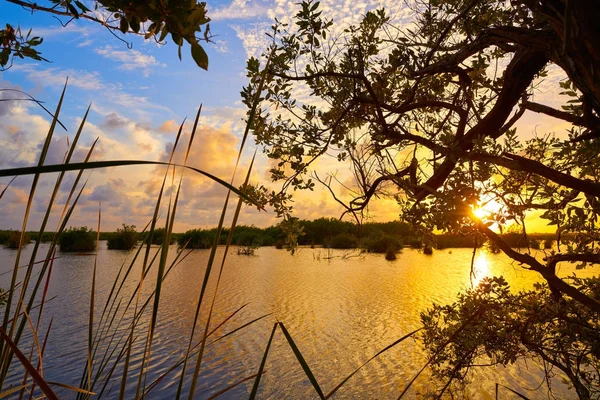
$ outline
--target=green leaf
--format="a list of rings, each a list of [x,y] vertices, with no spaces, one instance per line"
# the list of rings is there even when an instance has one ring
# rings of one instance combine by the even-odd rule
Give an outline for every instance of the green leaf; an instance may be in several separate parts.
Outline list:
[[[130,24],[132,30],[136,33],[138,33],[140,30],[140,22],[138,18],[136,17],[132,17]]]
[[[8,62],[9,57],[11,53],[11,49],[9,48],[5,48],[0,51],[0,66],[5,66]]]
[[[204,49],[196,42],[192,43],[191,44],[191,53],[194,60],[199,67],[206,70],[208,69],[208,57]]]
[[[119,28],[122,33],[127,33],[127,32],[129,28],[129,24],[126,19],[127,18],[122,17],[120,20],[120,24]]]

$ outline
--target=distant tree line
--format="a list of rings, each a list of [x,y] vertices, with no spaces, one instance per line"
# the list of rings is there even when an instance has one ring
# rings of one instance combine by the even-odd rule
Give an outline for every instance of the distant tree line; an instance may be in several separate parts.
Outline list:
[[[391,250],[397,251],[404,247],[419,248],[465,248],[480,247],[486,244],[485,236],[446,234],[424,237],[407,223],[398,221],[357,224],[332,218],[320,218],[315,220],[296,220],[302,228],[302,234],[296,239],[299,246],[319,246],[342,249],[361,248],[373,253],[385,253]],[[232,239],[232,245],[241,246],[275,246],[282,249],[285,245],[286,234],[280,225],[263,228],[243,225],[236,227]],[[135,226],[124,224],[114,232],[100,232],[100,240],[106,240],[109,249],[131,249],[140,241],[147,242],[150,232],[137,232]],[[96,233],[82,226],[65,231],[59,240],[63,252],[74,247],[73,251],[87,251],[95,249]],[[206,249],[211,247],[215,239],[217,228],[210,229],[194,229],[181,233],[171,234],[172,243],[176,242],[179,246],[194,249]],[[502,235],[503,239],[514,248],[551,248],[555,245],[552,234],[528,234],[526,238],[521,232],[510,232]],[[10,230],[0,231],[0,244],[10,248],[17,248],[21,232]],[[164,227],[152,231],[152,244],[161,245],[166,237]],[[24,244],[37,240],[39,232],[26,232]],[[225,245],[230,231],[223,228],[218,243]],[[53,233],[43,233],[41,241],[52,241]],[[76,246],[72,245],[78,236],[80,242],[87,242],[84,250],[80,249],[80,243]],[[569,240],[569,236],[561,238],[563,242]]]

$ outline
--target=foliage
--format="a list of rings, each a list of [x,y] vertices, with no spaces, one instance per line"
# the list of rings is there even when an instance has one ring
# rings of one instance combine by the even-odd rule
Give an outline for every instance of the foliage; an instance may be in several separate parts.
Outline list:
[[[165,240],[167,237],[167,233],[165,229],[166,228],[156,228],[151,232],[147,232],[147,233],[143,235],[143,241],[147,241],[149,236],[150,238],[151,236],[151,244],[156,245],[162,245]],[[173,243],[175,239],[170,235],[169,234],[170,240],[169,244]]]
[[[211,248],[215,237],[213,232],[200,229],[192,229],[194,230],[189,230],[179,237],[178,241],[178,245],[181,247],[196,249],[206,249]]]
[[[466,248],[481,247],[485,240],[485,238],[474,236],[469,236],[453,235],[443,234],[441,235],[436,235],[434,238],[435,246],[437,249],[454,248]]]
[[[274,245],[277,239],[282,235],[281,230],[276,227],[270,227],[263,229],[252,226],[246,226],[242,225],[235,228],[231,244],[241,246],[252,246],[256,247],[263,246],[270,246]],[[212,247],[218,230],[214,228],[206,230],[200,229],[187,230],[184,234],[180,235],[177,241],[179,246],[194,249],[207,249]],[[226,244],[229,231],[223,228],[218,244],[222,245]]]
[[[122,224],[122,228],[118,228],[107,240],[107,245],[108,249],[112,249],[129,250],[133,248],[136,244],[139,236],[136,230],[135,225],[130,225]]]
[[[204,69],[208,69],[208,56],[199,41],[210,42],[210,19],[206,14],[206,3],[193,0],[171,0],[167,2],[160,0],[141,1],[115,0],[106,0],[95,2],[94,10],[89,9],[83,2],[76,0],[49,0],[48,6],[21,0],[5,0],[32,12],[42,12],[69,18],[65,25],[76,19],[82,19],[102,25],[112,32],[130,33],[143,36],[146,40],[152,38],[162,44],[170,33],[172,41],[178,46],[178,55],[181,60],[181,51],[184,41],[190,44],[192,57],[198,66]],[[31,30],[24,37],[19,29],[7,24],[5,29],[0,30],[0,69],[10,68],[15,57],[46,61],[35,48],[42,43],[43,39],[39,37],[30,37]],[[105,19],[98,19],[99,13],[108,15]]]
[[[8,292],[5,289],[1,288],[0,289],[0,307],[5,305],[7,301],[8,296]]]
[[[392,261],[397,259],[396,253],[397,252],[390,248],[385,253],[385,259],[389,261]]]
[[[59,244],[60,251],[65,252],[88,252],[96,250],[97,233],[85,227],[75,228],[71,227],[60,235]]]
[[[43,39],[39,37],[31,37],[31,30],[25,35],[23,35],[19,27],[15,28],[7,23],[5,28],[0,30],[0,71],[10,68],[15,57],[22,59],[26,57],[40,61],[46,61],[35,48],[43,42]]]
[[[437,388],[436,395],[440,395],[447,387],[462,388],[469,380],[469,372],[474,365],[508,365],[525,358],[533,358],[543,366],[547,379],[551,377],[553,368],[559,369],[569,380],[581,399],[599,398],[600,394],[600,344],[598,340],[600,321],[598,314],[578,302],[568,298],[557,298],[546,284],[536,284],[533,290],[513,294],[503,277],[486,278],[475,288],[459,294],[457,302],[446,306],[436,305],[420,315],[424,327],[422,339],[431,360],[431,365]],[[574,277],[569,280],[574,287],[593,298],[600,299],[600,277],[582,279]]]
[[[353,249],[358,247],[358,239],[354,235],[346,233],[341,233],[332,237],[330,241],[326,243],[326,247],[338,249]]]
[[[21,232],[18,231],[11,230],[7,231],[0,231],[0,243],[9,248],[14,249],[18,249],[21,235]],[[23,239],[23,245],[29,244],[31,240],[29,234],[26,232]]]
[[[379,235],[374,237],[372,236],[366,238],[363,242],[363,246],[368,252],[377,253],[386,253],[392,252],[396,253],[403,248],[403,243],[402,239],[394,236],[384,235]]]
[[[333,22],[324,17],[317,2],[303,1],[290,25],[276,21],[271,31],[272,44],[263,57],[270,56],[269,77],[253,127],[254,137],[273,161],[272,180],[281,182],[281,190],[275,193],[258,186],[254,191],[264,204],[272,204],[280,215],[289,220],[292,210],[289,191],[314,188],[315,180],[326,186],[345,208],[345,213],[361,223],[373,198],[384,197],[397,199],[403,220],[411,223],[425,247],[432,246],[432,232],[440,231],[467,236],[485,236],[510,257],[540,274],[553,288],[600,312],[600,304],[555,275],[558,262],[600,263],[598,216],[600,212],[600,78],[597,67],[600,61],[600,14],[591,1],[573,3],[565,0],[500,2],[496,0],[418,1],[411,4],[415,23],[408,29],[394,25],[384,10],[368,11],[360,23],[338,32]],[[567,233],[576,236],[575,242],[562,246],[542,263],[530,255],[517,252],[491,228],[517,224],[522,227],[523,247],[528,248],[526,216],[541,212],[541,218],[556,229],[553,237],[558,243]],[[572,124],[566,135],[517,133],[517,124],[525,112],[541,114]],[[332,174],[325,177],[309,173],[315,160],[334,154],[342,169],[351,167],[353,182],[344,181]],[[560,109],[546,106],[536,88],[551,69],[564,77],[556,87]],[[259,88],[260,60],[250,59],[246,70],[251,81],[241,94],[248,106]],[[472,211],[488,203],[498,204],[497,210],[480,220]]]

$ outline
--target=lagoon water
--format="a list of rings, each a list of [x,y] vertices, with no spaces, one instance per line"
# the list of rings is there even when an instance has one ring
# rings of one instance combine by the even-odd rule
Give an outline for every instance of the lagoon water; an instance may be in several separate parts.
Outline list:
[[[263,315],[268,316],[206,348],[195,398],[204,399],[256,373],[274,323],[278,320],[285,325],[325,393],[330,391],[356,368],[386,346],[420,326],[419,314],[434,302],[445,304],[453,301],[457,293],[486,276],[503,275],[515,290],[530,288],[539,278],[537,274],[525,270],[502,255],[478,251],[474,264],[476,276],[473,283],[470,278],[471,249],[437,250],[430,256],[406,248],[395,261],[386,261],[382,255],[363,254],[353,251],[301,248],[296,255],[269,247],[257,249],[254,256],[238,255],[235,248],[229,250],[219,286],[211,327],[216,327],[239,308],[246,305],[210,337],[215,339]],[[44,356],[44,377],[48,380],[78,386],[87,360],[88,321],[94,257],[57,252],[53,266],[40,336],[45,332],[51,317],[53,322]],[[185,351],[209,254],[209,250],[193,250],[168,274],[163,286],[147,384],[154,381],[178,361]],[[333,397],[341,399],[395,399],[427,360],[418,340],[409,339],[378,357],[350,379]],[[317,397],[282,333],[279,329],[273,339],[258,397],[266,399],[311,399]],[[487,368],[477,371],[468,390],[472,399],[494,399],[496,383],[510,387],[533,399],[549,398],[538,366],[529,361],[505,368]],[[127,266],[135,252],[106,250],[106,242],[101,242],[98,258],[95,316],[96,325],[121,265]],[[127,383],[129,397],[134,394],[150,313],[146,312],[138,329],[139,339],[134,343],[130,377]],[[179,370],[174,370],[148,393],[147,399],[172,399],[177,388]],[[8,287],[15,254],[16,250],[0,249],[0,287]],[[215,288],[220,262],[216,262],[196,332],[201,336]],[[139,280],[141,263],[137,261],[122,290],[120,310],[124,308]],[[248,380],[220,396],[225,399],[247,398],[254,380]],[[414,384],[406,398],[421,398],[431,385],[426,372]],[[120,363],[102,396],[114,399],[118,394],[121,369]],[[552,383],[553,394],[559,398],[575,398],[575,393],[560,383],[560,373]],[[599,273],[592,268],[576,272],[573,265],[563,265],[558,275],[588,276]],[[156,280],[155,266],[144,281],[143,300],[150,296]],[[132,315],[127,312],[114,338],[113,346],[125,333]],[[15,363],[8,382],[19,382],[23,375],[19,364]],[[60,397],[75,398],[74,393],[62,388],[55,388]],[[29,330],[22,344],[28,354],[31,335]],[[29,260],[33,245],[25,247],[23,260]],[[517,398],[508,391],[502,391],[499,398]],[[171,245],[169,259],[175,258],[177,247]],[[43,245],[38,259],[43,259],[48,248]],[[191,374],[195,363],[194,356],[187,371]],[[115,361],[118,351],[109,360]]]

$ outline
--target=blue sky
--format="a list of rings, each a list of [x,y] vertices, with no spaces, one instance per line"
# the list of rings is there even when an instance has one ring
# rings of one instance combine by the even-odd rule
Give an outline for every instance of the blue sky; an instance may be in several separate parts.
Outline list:
[[[245,110],[240,101],[240,91],[245,82],[245,64],[250,55],[258,56],[268,44],[266,34],[274,17],[286,21],[297,12],[295,1],[280,0],[268,1],[208,1],[214,44],[206,45],[210,65],[208,71],[200,70],[192,60],[187,45],[183,50],[183,61],[178,60],[176,46],[169,42],[163,45],[131,35],[123,36],[132,44],[130,49],[101,26],[85,21],[73,21],[63,28],[53,16],[38,12],[32,14],[13,4],[0,0],[0,24],[8,23],[45,38],[39,50],[51,63],[17,60],[12,68],[0,74],[0,88],[16,88],[26,91],[51,109],[55,107],[67,76],[69,83],[61,117],[69,132],[56,131],[47,163],[60,161],[88,105],[92,104],[91,112],[82,136],[77,156],[81,159],[96,137],[101,138],[93,160],[124,159],[165,160],[174,140],[177,129],[184,118],[193,119],[198,106],[203,104],[200,134],[192,150],[190,164],[229,180],[242,134]],[[93,171],[78,209],[71,221],[74,226],[94,226],[100,199],[103,212],[102,230],[112,230],[124,223],[143,226],[150,218],[164,169],[149,166]],[[0,112],[0,167],[35,165],[49,123],[48,118],[40,108],[29,102],[2,102]],[[215,226],[224,198],[224,190],[214,183],[195,176],[186,176],[176,230]],[[2,198],[3,210],[0,216],[0,229],[20,229],[31,178],[19,177]],[[342,211],[323,189],[317,188],[316,192],[296,195],[296,214],[302,218],[338,217]],[[340,22],[340,29],[358,20],[368,10],[385,4],[380,1],[323,1],[324,12]],[[40,185],[28,228],[36,229],[43,214],[55,176],[45,176]],[[246,206],[239,223],[266,226],[277,222],[273,212],[259,212]],[[268,183],[268,160],[260,153],[252,178],[254,182]],[[58,199],[55,216],[61,210],[73,179],[71,174],[63,185]],[[391,207],[382,207],[380,215],[374,214],[375,219],[394,219],[398,214]],[[254,146],[252,142],[246,149],[242,170],[248,165]],[[331,173],[338,166],[325,164],[320,167]],[[391,7],[398,13],[401,8],[394,3]],[[14,94],[3,93],[4,98],[14,98]],[[9,181],[0,178],[0,188]],[[189,131],[189,122],[184,131]]]
[[[0,24],[10,23],[45,39],[39,50],[51,63],[17,60],[12,68],[0,74],[0,88],[19,88],[54,109],[67,76],[69,84],[61,118],[69,130],[56,132],[47,163],[60,162],[89,103],[93,105],[76,155],[80,160],[97,137],[99,143],[92,160],[142,159],[147,160],[166,160],[180,123],[187,117],[186,133],[199,105],[203,105],[200,133],[190,155],[190,165],[206,170],[226,180],[230,180],[244,126],[245,109],[241,103],[239,93],[245,83],[245,62],[251,55],[259,56],[268,44],[267,33],[274,18],[287,23],[297,11],[296,0],[255,0],[209,1],[207,6],[215,43],[206,45],[210,65],[208,71],[200,70],[192,60],[187,45],[183,50],[183,60],[179,62],[176,46],[169,41],[163,45],[131,35],[123,37],[132,44],[130,49],[101,26],[87,21],[73,21],[63,28],[53,16],[38,12],[32,14],[13,4],[0,0]],[[71,221],[74,226],[94,226],[100,199],[103,212],[102,230],[113,230],[123,223],[144,226],[150,218],[165,168],[129,167],[94,171],[83,193],[81,203]],[[29,102],[0,102],[0,168],[35,165],[50,120],[39,107]],[[185,179],[176,230],[215,226],[224,200],[225,189],[207,179],[188,174]],[[369,9],[385,7],[394,24],[407,25],[414,16],[402,1],[382,0],[328,0],[320,3],[324,16],[334,19],[333,33],[340,34],[348,25],[357,23]],[[10,187],[1,202],[0,229],[19,229],[32,178],[19,177]],[[295,214],[301,218],[339,217],[342,210],[321,187],[314,192],[296,193]],[[556,125],[556,121],[527,113],[518,126],[524,137],[530,137],[537,132],[557,131],[563,135],[567,126]],[[45,176],[40,185],[30,220],[29,229],[36,229],[45,209],[55,176]],[[557,82],[564,77],[552,68],[548,76],[537,87],[535,92],[554,106],[560,106]],[[384,199],[373,203],[369,212],[375,221],[397,219],[399,210],[394,200]],[[239,223],[266,226],[277,222],[273,212],[259,212],[246,206]],[[251,181],[269,184],[269,162],[260,152]],[[314,164],[321,176],[331,172],[342,178],[349,168],[332,161],[324,160]],[[73,178],[72,174],[67,177],[58,198],[55,218],[62,208]],[[245,171],[255,147],[252,141],[246,147],[241,170]],[[13,98],[14,94],[0,91],[0,97]],[[9,181],[0,177],[0,189]]]

